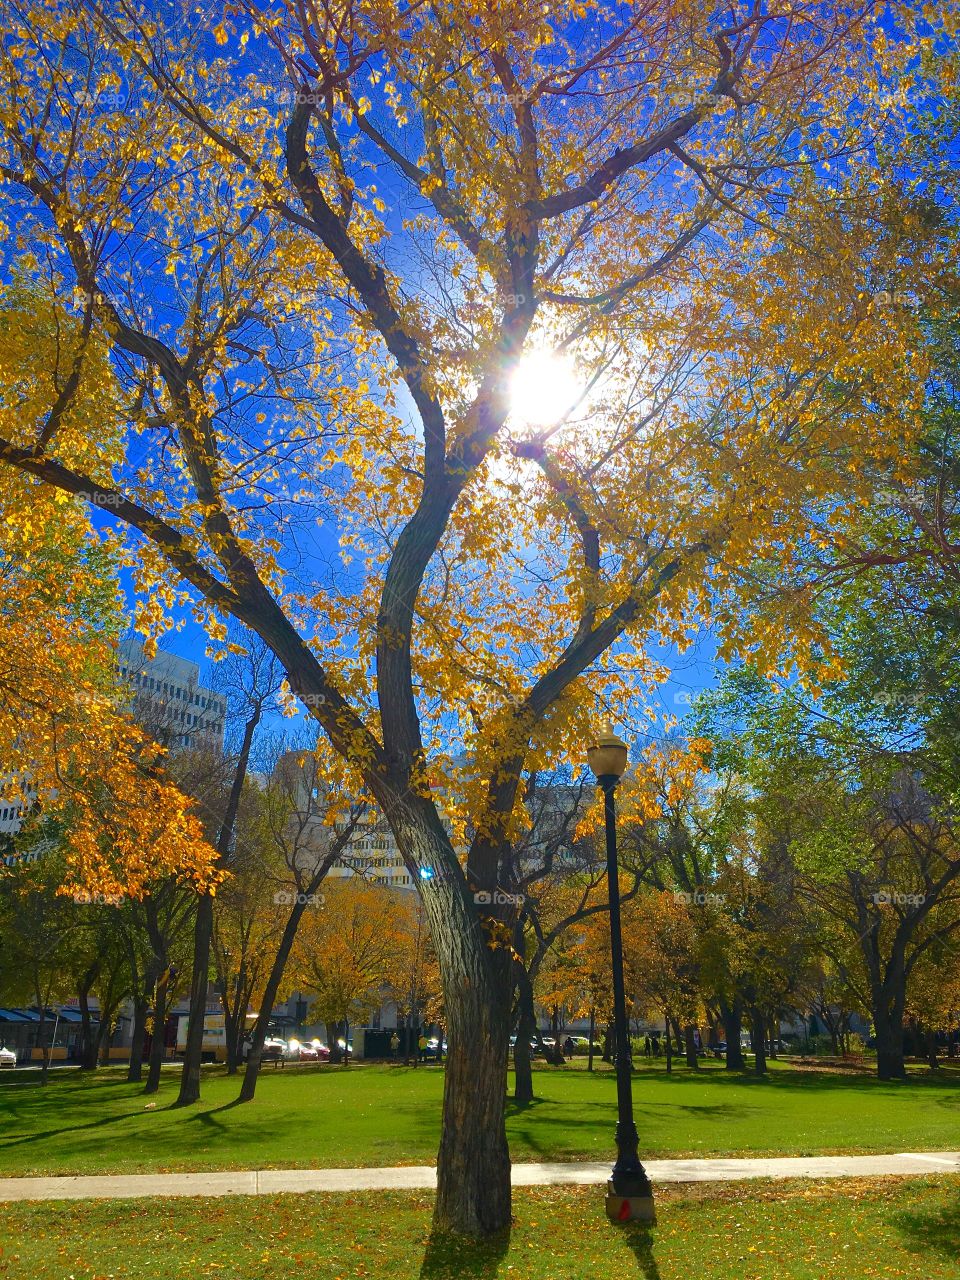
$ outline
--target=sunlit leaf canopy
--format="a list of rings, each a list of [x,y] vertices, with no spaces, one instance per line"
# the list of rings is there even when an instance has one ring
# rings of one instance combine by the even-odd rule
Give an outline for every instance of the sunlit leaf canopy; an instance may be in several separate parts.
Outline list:
[[[122,398],[124,458],[100,457],[97,432],[70,433],[70,416],[40,445],[41,411],[9,424],[0,457],[26,474],[102,503],[139,581],[141,625],[159,633],[188,602],[216,637],[228,612],[254,625],[270,594],[317,659],[314,680],[294,687],[342,751],[361,763],[465,749],[475,786],[581,754],[595,710],[613,707],[622,722],[662,673],[648,655],[651,640],[683,643],[695,621],[715,619],[735,644],[776,662],[784,639],[778,625],[746,631],[733,602],[768,583],[825,518],[842,523],[905,456],[927,372],[917,313],[936,304],[949,245],[914,213],[917,177],[904,158],[919,105],[937,99],[941,44],[953,33],[953,8],[923,15],[913,6],[804,4],[730,5],[241,3],[210,13],[106,0],[101,5],[5,5],[2,174],[9,199],[5,256],[74,309],[107,344]],[[532,357],[546,399],[551,367],[579,390],[562,421],[525,421],[514,407],[538,399],[522,372]],[[418,727],[411,728],[403,686],[409,648]],[[804,611],[788,619],[803,648]],[[288,655],[300,642],[278,624]]]

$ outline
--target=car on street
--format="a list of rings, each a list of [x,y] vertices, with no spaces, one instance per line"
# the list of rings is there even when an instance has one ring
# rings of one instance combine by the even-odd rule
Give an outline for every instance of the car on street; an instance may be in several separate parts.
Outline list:
[[[330,1056],[330,1049],[317,1039],[305,1042],[293,1038],[288,1041],[285,1056],[288,1060],[311,1061],[327,1061]]]
[[[15,1067],[17,1062],[17,1056],[15,1052],[5,1047],[0,1047],[0,1068],[5,1067]]]

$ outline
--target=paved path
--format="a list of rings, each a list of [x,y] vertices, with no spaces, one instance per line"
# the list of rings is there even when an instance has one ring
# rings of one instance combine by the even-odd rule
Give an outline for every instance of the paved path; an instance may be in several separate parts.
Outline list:
[[[436,1185],[436,1169],[428,1166],[357,1169],[279,1170],[0,1179],[0,1201],[195,1196],[264,1195],[279,1193],[332,1192],[395,1189],[433,1189]],[[881,1155],[735,1159],[678,1159],[652,1160],[645,1165],[653,1183],[687,1183],[765,1178],[812,1178],[898,1176],[932,1173],[960,1173],[960,1151]],[[514,1163],[512,1170],[513,1186],[601,1184],[610,1176],[610,1163]]]

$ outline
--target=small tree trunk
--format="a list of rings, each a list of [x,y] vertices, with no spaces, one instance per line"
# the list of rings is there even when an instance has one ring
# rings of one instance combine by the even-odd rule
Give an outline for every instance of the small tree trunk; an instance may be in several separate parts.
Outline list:
[[[589,1013],[588,1050],[588,1071],[592,1073],[593,1069],[595,1024],[595,1010],[592,1006]]]
[[[608,1063],[612,1063],[613,1042],[612,1025],[608,1023],[605,1025],[602,1046],[602,1060]]]
[[[936,1036],[933,1028],[928,1028],[925,1036],[925,1040],[927,1055],[927,1063],[932,1070],[937,1070],[939,1067]]]
[[[96,959],[83,975],[78,993],[78,999],[81,1018],[80,1059],[81,1070],[96,1070],[97,1062],[96,1047],[92,1024],[92,1017],[89,1004],[90,991],[100,971],[100,960]]]
[[[175,1106],[189,1105],[200,1099],[202,1045],[209,973],[209,964],[213,927],[213,899],[211,893],[200,893],[195,921],[193,967],[190,996],[189,1019],[179,1094]],[[223,820],[218,835],[216,848],[221,864],[233,849],[235,826],[255,732],[262,715],[262,706],[258,703],[245,725],[243,739]]]
[[[145,995],[139,994],[134,997],[134,1013],[130,1054],[127,1076],[128,1082],[140,1082],[142,1078],[143,1053],[146,1030],[147,1008],[147,1000]]]
[[[692,1024],[687,1024],[684,1028],[684,1042],[686,1061],[686,1065],[690,1068],[695,1069],[699,1069],[699,1060],[696,1046],[695,1035],[696,1027]]]
[[[39,1011],[38,1030],[38,1043],[41,1049],[42,1064],[41,1069],[41,1085],[47,1085],[50,1056],[49,1048],[46,1043],[45,1033],[46,1019],[46,1012],[44,1004],[38,993],[37,1002]]]
[[[165,966],[157,980],[155,991],[153,1029],[148,1067],[147,1079],[144,1089],[145,1095],[158,1092],[165,1049],[165,1022],[168,997],[168,970]]]
[[[677,1056],[684,1052],[684,1040],[683,1031],[679,1023],[679,1019],[675,1017],[670,1017],[670,1026],[674,1038]]]
[[[736,1000],[732,1006],[725,1005],[721,1006],[721,1012],[726,1038],[726,1070],[744,1070],[745,1063],[741,1043],[742,1021],[742,1007]]]
[[[534,1098],[530,1041],[535,1025],[532,985],[526,970],[521,963],[517,962],[516,967],[519,996],[519,1004],[517,1028],[517,1036],[514,1048],[515,1085],[514,1094],[514,1101],[526,1103],[532,1102]]]
[[[289,956],[293,946],[301,918],[311,895],[316,891],[322,877],[310,882],[307,893],[297,895],[283,932],[260,1004],[260,1010],[251,1035],[251,1042],[239,1098],[240,1102],[252,1101],[255,1095],[257,1081],[261,1063],[263,1045],[267,1029]],[[330,1046],[332,1062],[336,1046],[335,1041]]]
[[[666,1069],[667,1073],[672,1073],[673,1044],[671,1037],[671,1028],[669,1015],[665,1013],[664,1022],[664,1031],[666,1062]]]
[[[769,1021],[769,1057],[773,1060],[778,1060],[778,1047],[777,1042],[779,1038],[779,1019],[772,1015]]]
[[[756,1075],[763,1075],[767,1072],[765,1047],[766,1037],[766,1020],[762,1012],[755,1008],[751,1012],[752,1036],[752,1044],[755,1057],[754,1071]]]
[[[205,892],[198,894],[194,930],[193,965],[192,969],[187,1033],[179,1094],[173,1106],[179,1107],[194,1103],[200,1099],[202,1048],[209,976],[209,962],[213,925],[213,896]]]
[[[101,1020],[97,1038],[97,1052],[100,1065],[108,1065],[112,1036],[112,1011],[101,1010]]]

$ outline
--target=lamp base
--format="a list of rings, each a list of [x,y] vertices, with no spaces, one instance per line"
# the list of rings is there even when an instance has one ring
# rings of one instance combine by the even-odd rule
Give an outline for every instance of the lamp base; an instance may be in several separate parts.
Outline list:
[[[615,1188],[615,1179],[610,1179],[607,1184],[607,1191],[605,1202],[607,1216],[612,1222],[622,1223],[633,1221],[643,1222],[652,1225],[656,1223],[655,1206],[651,1188],[647,1182],[644,1194],[625,1194],[632,1190],[642,1191],[641,1187],[632,1188],[621,1185],[619,1189]]]

